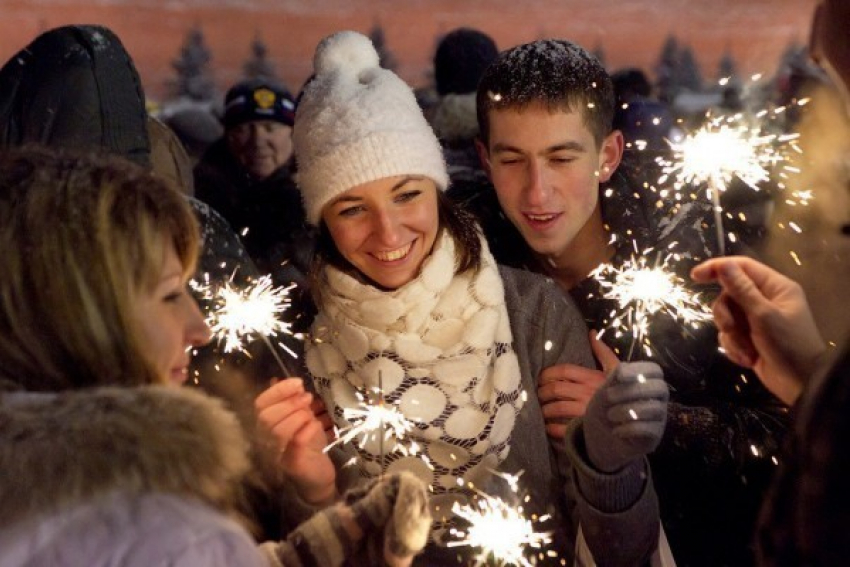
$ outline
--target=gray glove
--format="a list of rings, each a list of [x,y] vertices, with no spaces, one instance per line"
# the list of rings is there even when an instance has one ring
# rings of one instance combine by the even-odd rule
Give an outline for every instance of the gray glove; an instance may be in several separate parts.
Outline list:
[[[583,419],[583,431],[586,451],[592,465],[601,472],[609,473],[619,470],[630,462],[652,452],[660,443],[665,427],[669,394],[661,368],[654,362],[619,363],[590,401]]]

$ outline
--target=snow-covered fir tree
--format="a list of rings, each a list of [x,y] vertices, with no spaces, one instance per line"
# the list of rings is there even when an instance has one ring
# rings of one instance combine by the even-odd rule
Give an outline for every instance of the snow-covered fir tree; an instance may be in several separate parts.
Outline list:
[[[176,79],[170,82],[172,94],[175,98],[185,98],[197,101],[207,101],[214,100],[217,96],[216,90],[210,67],[212,56],[210,51],[205,42],[204,36],[200,26],[196,26],[189,30],[180,51],[179,57],[172,62],[172,66],[175,70],[177,75]]]
[[[686,89],[692,92],[700,92],[703,87],[703,83],[702,74],[691,46],[686,46],[681,49],[677,70],[678,76],[678,82],[681,88]]]
[[[386,42],[384,29],[380,23],[376,23],[370,32],[369,37],[372,42],[379,57],[379,63],[381,67],[391,70],[395,70],[397,66],[397,62],[396,58],[388,48]]]
[[[729,79],[729,82],[737,82],[739,78],[738,77],[737,65],[730,51],[727,49],[719,60],[718,67],[718,75],[717,77],[718,81],[722,79]]]
[[[243,64],[243,74],[246,79],[264,79],[273,81],[278,83],[282,83],[276,73],[275,67],[269,55],[267,46],[258,33],[251,44],[251,53],[248,60]]]
[[[603,68],[607,68],[607,63],[606,59],[607,59],[604,47],[601,43],[597,43],[596,47],[594,48],[592,53],[596,58],[602,66]]]
[[[679,77],[678,70],[680,54],[680,50],[678,41],[674,35],[668,35],[663,45],[657,62],[655,67],[656,81],[656,91],[660,100],[668,103],[673,101],[681,88],[678,82]]]

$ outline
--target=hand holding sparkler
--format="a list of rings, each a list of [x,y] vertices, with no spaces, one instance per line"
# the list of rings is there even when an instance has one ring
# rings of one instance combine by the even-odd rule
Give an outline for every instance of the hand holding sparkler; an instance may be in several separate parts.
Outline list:
[[[279,452],[281,469],[295,484],[299,494],[305,501],[313,504],[328,503],[336,497],[336,471],[333,463],[324,450],[326,438],[322,425],[313,412],[311,405],[313,394],[305,391],[303,381],[297,378],[288,378],[273,385],[258,396],[254,403],[260,424],[274,439]]]
[[[800,285],[757,261],[744,257],[729,257],[706,261],[692,270],[692,278],[699,283],[719,282],[723,290],[714,305],[713,311],[719,334],[719,341],[729,359],[743,367],[752,368],[767,388],[789,405],[795,401],[809,377],[813,374],[826,349]]]
[[[649,362],[637,362],[618,365],[590,401],[582,423],[586,452],[591,464],[599,471],[609,473],[619,470],[632,461],[652,452],[660,443],[665,427],[669,394],[661,369],[657,364]]]

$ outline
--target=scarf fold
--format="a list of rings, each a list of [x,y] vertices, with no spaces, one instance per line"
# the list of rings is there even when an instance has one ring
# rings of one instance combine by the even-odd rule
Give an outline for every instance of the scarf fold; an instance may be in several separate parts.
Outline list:
[[[458,491],[458,479],[479,484],[509,453],[511,432],[524,400],[518,361],[512,347],[512,338],[502,282],[495,261],[482,238],[482,268],[455,275],[456,256],[454,239],[443,230],[418,277],[396,290],[382,291],[328,265],[323,274],[323,306],[312,327],[312,341],[306,347],[306,363],[317,389],[339,429],[358,424],[350,412],[379,397],[414,423],[414,428],[400,439],[380,441],[380,430],[355,442],[361,475],[374,478],[383,472],[411,471],[429,484],[435,496]]]

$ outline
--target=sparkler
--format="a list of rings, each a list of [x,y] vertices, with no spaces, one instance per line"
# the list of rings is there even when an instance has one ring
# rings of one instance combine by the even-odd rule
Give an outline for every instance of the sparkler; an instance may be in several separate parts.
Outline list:
[[[480,552],[475,558],[476,566],[483,565],[491,557],[500,565],[515,565],[525,567],[531,567],[531,563],[526,559],[525,554],[529,548],[539,549],[552,541],[550,532],[536,532],[532,521],[525,517],[522,506],[513,507],[501,499],[476,490],[476,500],[471,504],[462,505],[456,502],[452,508],[452,513],[470,523],[464,531],[453,527],[450,534],[463,539],[447,542],[448,547],[466,546],[479,548]],[[517,492],[516,477],[504,476],[512,490]],[[550,517],[544,516],[538,519],[541,523]]]
[[[400,443],[416,426],[416,422],[407,418],[395,407],[386,403],[380,387],[375,390],[378,398],[376,402],[371,402],[358,392],[359,407],[343,408],[343,417],[352,424],[337,431],[338,438],[324,448],[326,452],[336,445],[351,442],[358,439],[361,446],[376,437],[380,444],[381,467],[383,471],[384,442],[393,439],[397,442],[394,448],[406,455],[418,453],[418,445],[414,442],[407,445]]]
[[[603,298],[615,300],[620,311],[612,310],[610,326],[620,333],[630,333],[634,337],[626,360],[630,360],[636,343],[642,343],[648,356],[652,354],[647,336],[651,316],[660,313],[694,327],[713,318],[709,308],[700,301],[699,294],[690,291],[684,287],[684,280],[668,269],[671,253],[653,266],[647,266],[647,254],[652,250],[647,250],[636,259],[634,255],[619,268],[604,263],[590,274],[600,283]]]
[[[212,301],[213,307],[208,314],[206,321],[216,339],[224,345],[224,352],[245,351],[245,347],[252,337],[258,336],[266,343],[286,377],[294,375],[276,352],[268,337],[284,334],[298,337],[291,331],[291,323],[282,321],[279,317],[290,307],[289,291],[294,288],[295,284],[285,287],[274,287],[270,276],[266,275],[259,278],[243,289],[236,288],[229,282],[215,291],[203,287],[199,288],[206,298]],[[277,343],[295,359],[298,355],[282,343]]]
[[[770,179],[772,170],[780,163],[785,171],[795,171],[788,163],[788,147],[799,153],[800,149],[795,142],[800,135],[795,133],[785,135],[766,133],[764,118],[781,114],[786,107],[779,107],[769,112],[764,110],[750,117],[740,113],[729,116],[710,117],[707,125],[677,141],[669,142],[674,156],[669,160],[659,158],[663,173],[658,183],[665,183],[672,175],[677,191],[687,184],[708,184],[707,193],[713,204],[717,239],[720,255],[725,254],[725,241],[720,202],[720,193],[724,192],[732,180],[737,178],[757,192],[760,184]]]

